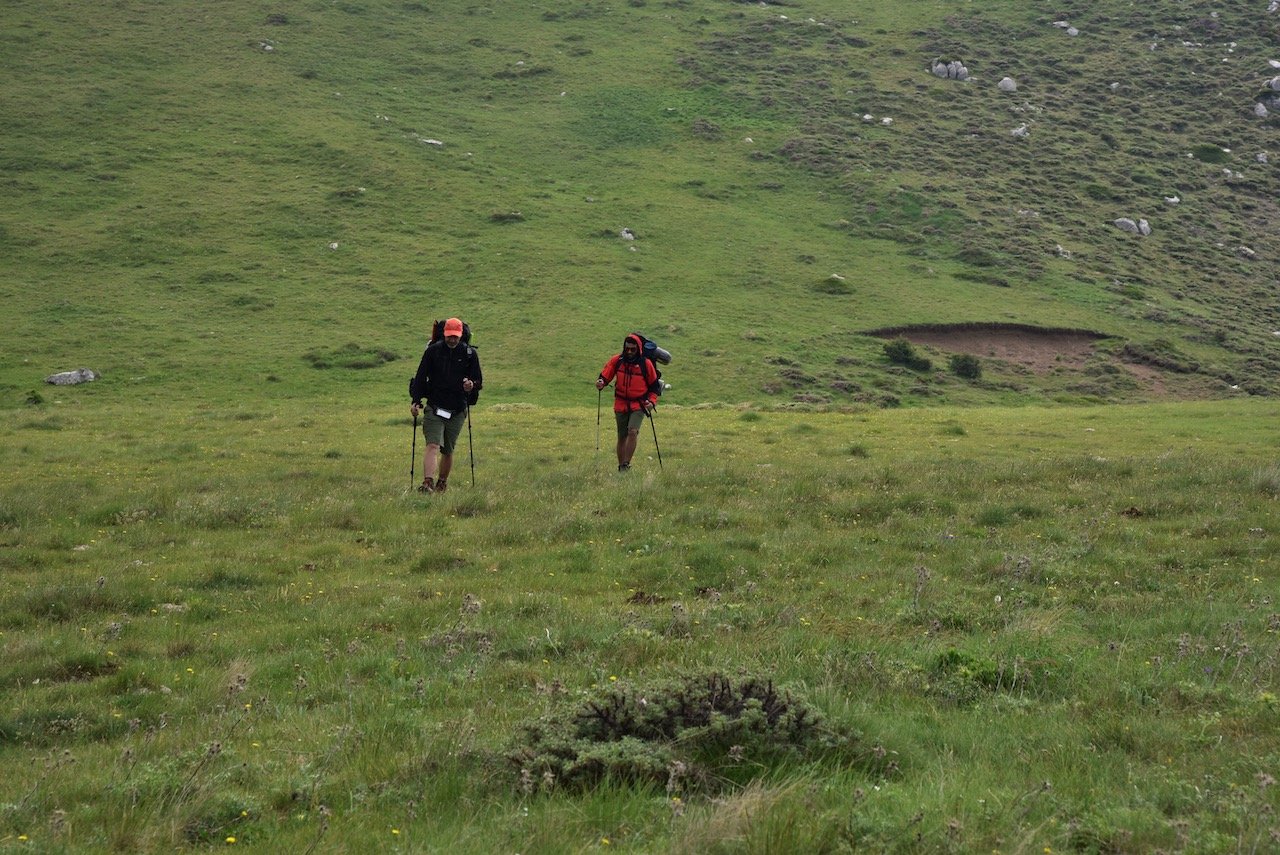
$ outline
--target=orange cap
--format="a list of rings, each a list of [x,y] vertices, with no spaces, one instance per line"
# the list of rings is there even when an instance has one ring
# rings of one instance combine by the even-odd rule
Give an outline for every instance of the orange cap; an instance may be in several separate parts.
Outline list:
[[[459,318],[450,318],[445,322],[444,329],[444,336],[454,335],[462,337],[464,329],[463,324]]]

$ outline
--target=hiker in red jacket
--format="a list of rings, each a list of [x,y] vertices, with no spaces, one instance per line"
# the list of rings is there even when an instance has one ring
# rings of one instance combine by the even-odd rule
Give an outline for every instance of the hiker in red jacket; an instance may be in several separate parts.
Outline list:
[[[614,409],[617,428],[617,448],[618,470],[622,472],[628,471],[636,448],[640,428],[646,415],[655,408],[658,395],[658,372],[652,361],[643,355],[643,343],[639,335],[629,334],[624,341],[622,353],[614,356],[605,364],[596,382],[596,388],[600,390],[614,381]]]

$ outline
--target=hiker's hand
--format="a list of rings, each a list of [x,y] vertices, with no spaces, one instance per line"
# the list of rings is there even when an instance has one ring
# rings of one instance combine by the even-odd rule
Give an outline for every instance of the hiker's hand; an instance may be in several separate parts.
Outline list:
[[[411,415],[416,418],[420,414],[422,409],[420,405],[414,402],[411,406]]]
[[[607,382],[602,378],[598,378],[595,384],[598,390],[602,390],[605,386]]]
[[[462,387],[463,391],[468,393],[472,391],[474,387],[474,382],[469,378],[464,378],[462,382]]]
[[[642,405],[643,409],[646,414],[652,414],[652,413],[656,407],[654,403],[646,401]]]

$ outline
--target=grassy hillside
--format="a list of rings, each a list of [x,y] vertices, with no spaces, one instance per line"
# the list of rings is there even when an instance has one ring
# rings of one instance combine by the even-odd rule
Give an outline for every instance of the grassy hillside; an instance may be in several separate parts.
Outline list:
[[[10,0],[0,30],[0,300],[0,688],[0,850],[156,852],[246,845],[263,851],[632,852],[1266,852],[1278,840],[1277,563],[1277,163],[1271,61],[1280,62],[1280,12],[1197,3],[551,0],[536,5],[354,0],[84,3]],[[466,447],[444,496],[412,493],[406,386],[432,319],[455,313],[475,328],[488,382]],[[592,381],[627,329],[643,329],[676,354],[667,395],[629,476],[618,476]],[[43,377],[83,365],[103,374],[94,384],[55,389]],[[935,59],[964,62],[968,82],[932,75]],[[1145,237],[1115,227],[1122,216],[1149,223]]]
[[[1160,390],[1193,396],[1273,392],[1276,372],[1276,164],[1256,161],[1274,141],[1275,119],[1252,114],[1280,50],[1275,14],[1194,3],[984,4],[980,7],[927,3],[554,2],[530,6],[387,2],[233,3],[116,3],[86,16],[80,3],[8,3],[0,64],[5,76],[0,281],[8,316],[0,381],[12,406],[50,372],[86,364],[108,377],[115,395],[180,389],[215,398],[326,394],[363,397],[402,386],[430,318],[457,313],[474,323],[489,359],[493,400],[583,403],[581,388],[629,327],[658,336],[680,357],[679,400],[806,400],[833,404],[1143,398]],[[1109,335],[1087,372],[1053,377],[988,360],[979,384],[952,378],[939,351],[931,373],[891,372],[871,329],[955,322],[1086,329]],[[965,61],[973,79],[948,82],[928,72],[935,57]],[[1147,218],[1154,232],[1142,239],[1110,225],[1120,217]],[[1136,362],[1167,374],[1158,389],[1124,367]],[[319,371],[314,362],[382,366]],[[1018,82],[1012,94],[995,86],[1007,74]]]
[[[564,852],[616,848],[639,852],[890,851],[932,852],[1267,851],[1276,835],[1277,685],[1275,404],[1246,402],[1130,407],[871,411],[863,415],[669,409],[659,416],[662,468],[646,435],[635,473],[618,477],[607,449],[593,457],[590,410],[493,408],[475,415],[477,486],[463,467],[448,495],[409,493],[407,423],[344,410],[318,418],[266,401],[244,408],[168,409],[162,417],[121,407],[7,421],[0,444],[0,644],[6,708],[0,715],[0,847],[46,851],[168,851],[234,844],[263,851]],[[560,736],[555,721],[593,720],[590,703],[655,728],[612,739],[586,726],[577,742]],[[730,688],[772,681],[778,696],[760,695],[787,726],[732,713],[734,693]],[[682,696],[691,725],[669,742],[656,737]],[[719,724],[692,726],[713,704],[704,687],[717,686]],[[691,675],[704,694],[667,687],[673,675]]]

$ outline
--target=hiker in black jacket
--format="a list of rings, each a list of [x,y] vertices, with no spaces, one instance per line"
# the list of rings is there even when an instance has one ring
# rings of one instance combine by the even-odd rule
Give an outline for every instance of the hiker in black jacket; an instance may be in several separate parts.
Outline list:
[[[423,432],[426,443],[423,465],[424,479],[418,490],[425,493],[444,492],[452,466],[454,449],[467,417],[467,408],[476,402],[482,383],[481,367],[476,349],[463,342],[464,325],[457,317],[445,321],[442,340],[431,342],[425,350],[411,387],[411,412],[413,416],[423,415]]]

